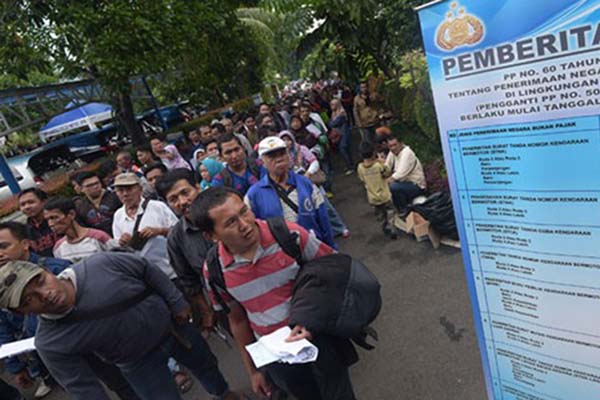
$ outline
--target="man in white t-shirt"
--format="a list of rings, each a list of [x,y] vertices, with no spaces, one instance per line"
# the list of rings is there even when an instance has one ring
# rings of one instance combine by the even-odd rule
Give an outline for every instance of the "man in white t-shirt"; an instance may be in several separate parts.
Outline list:
[[[406,208],[414,198],[424,194],[426,189],[426,181],[424,171],[420,161],[410,147],[405,145],[402,141],[395,137],[389,137],[388,142],[389,152],[385,161],[385,165],[393,172],[387,181],[391,191],[394,205],[402,212],[406,210]]]
[[[74,263],[81,261],[93,254],[108,250],[116,245],[109,235],[105,232],[100,230],[81,226],[76,220],[77,216],[75,204],[73,200],[62,197],[53,197],[47,201],[44,207],[44,217],[52,231],[58,235],[65,235],[56,242],[53,251],[54,257],[68,260]]]
[[[124,205],[114,213],[113,224],[113,234],[120,246],[133,248],[140,255],[151,260],[171,279],[175,279],[176,275],[169,263],[167,248],[167,236],[170,230],[179,220],[166,204],[160,201],[144,199],[142,195],[143,191],[139,177],[132,173],[124,173],[117,176],[114,183],[116,194]],[[136,222],[139,218],[139,221],[136,228]]]

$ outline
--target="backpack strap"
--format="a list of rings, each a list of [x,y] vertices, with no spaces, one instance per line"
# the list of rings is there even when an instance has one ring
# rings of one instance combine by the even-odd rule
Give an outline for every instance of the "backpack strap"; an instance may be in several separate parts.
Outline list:
[[[233,180],[231,174],[227,168],[225,166],[220,173],[223,181],[223,185],[226,187],[232,187],[233,183]]]
[[[251,174],[258,179],[260,179],[260,168],[255,159],[250,157],[248,159],[248,167]]]
[[[222,293],[228,294],[223,273],[218,256],[218,246],[212,246],[209,250],[205,258],[208,271],[208,284],[213,294],[215,300],[223,310],[227,315],[231,310],[222,297]],[[295,259],[298,264],[302,266],[302,254],[301,249],[297,242],[298,234],[290,232],[285,221],[282,217],[275,217],[267,220],[268,225],[271,232],[278,243],[286,254]]]
[[[280,245],[284,252],[291,257],[301,266],[303,265],[302,252],[298,240],[299,237],[297,233],[290,232],[284,217],[273,217],[266,220],[270,231],[279,245]]]
[[[225,314],[230,313],[230,308],[224,300],[221,294],[223,293],[227,293],[226,285],[218,256],[218,246],[212,246],[209,250],[206,256],[206,261],[208,272],[208,284],[213,293],[215,299],[222,308]]]

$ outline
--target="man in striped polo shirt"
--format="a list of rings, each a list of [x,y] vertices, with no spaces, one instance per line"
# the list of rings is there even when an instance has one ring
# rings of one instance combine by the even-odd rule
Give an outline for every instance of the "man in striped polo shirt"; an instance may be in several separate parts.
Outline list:
[[[192,205],[191,214],[194,224],[210,239],[218,242],[218,259],[223,272],[227,293],[220,294],[231,310],[228,317],[232,333],[240,349],[242,358],[251,381],[253,390],[257,395],[269,397],[272,392],[272,387],[266,376],[300,400],[354,400],[354,395],[348,372],[349,359],[355,356],[354,349],[340,344],[340,340],[322,335],[313,335],[302,326],[294,326],[288,340],[293,341],[308,338],[319,348],[319,357],[314,364],[297,364],[273,363],[258,371],[244,347],[256,341],[257,337],[269,334],[289,323],[290,304],[295,280],[300,267],[295,260],[284,252],[271,233],[266,222],[256,218],[239,193],[230,188],[214,187],[200,193]],[[290,231],[298,233],[303,262],[310,261],[335,251],[295,223],[287,222]],[[220,308],[211,292],[211,297],[216,310]],[[204,273],[208,282],[208,271],[205,264]]]

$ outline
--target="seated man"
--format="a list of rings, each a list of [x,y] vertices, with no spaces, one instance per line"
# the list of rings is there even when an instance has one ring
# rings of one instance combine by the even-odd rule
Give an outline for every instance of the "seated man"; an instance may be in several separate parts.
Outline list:
[[[286,144],[283,140],[277,137],[269,137],[262,140],[259,144],[259,154],[268,172],[258,183],[250,188],[246,196],[245,201],[258,218],[265,219],[276,216],[281,216],[288,221],[297,223],[304,228],[315,233],[318,238],[330,246],[336,248],[324,198],[320,190],[307,178],[294,172],[290,168],[290,158]]]
[[[391,170],[392,174],[387,181],[392,193],[393,203],[400,212],[404,212],[411,203],[413,199],[425,193],[426,183],[424,172],[421,163],[412,150],[396,137],[390,137],[387,142],[389,148],[389,152],[385,161],[385,166]]]
[[[108,250],[114,246],[110,236],[106,232],[96,229],[83,227],[77,221],[77,216],[75,210],[75,203],[70,199],[62,197],[55,197],[48,200],[44,208],[44,215],[51,229],[59,235],[64,235],[55,245],[53,252],[55,257],[65,259],[73,262],[77,262],[85,259],[91,255],[100,252]]]
[[[62,236],[51,230],[47,222],[44,218],[44,205],[48,197],[46,193],[40,189],[36,188],[30,188],[22,191],[18,196],[19,206],[20,210],[27,218],[28,235],[31,241],[31,247],[39,254],[43,256],[52,256],[52,251],[56,241]]]
[[[75,400],[109,400],[108,396],[93,372],[85,356],[92,353],[104,360],[118,366],[140,398],[144,400],[179,400],[180,396],[167,366],[168,357],[172,356],[188,367],[200,381],[208,393],[221,399],[239,399],[237,395],[229,391],[228,385],[218,368],[216,359],[201,335],[189,322],[190,310],[181,293],[155,265],[135,255],[109,252],[91,256],[85,261],[65,270],[57,277],[37,265],[21,261],[11,261],[0,269],[0,281],[5,283],[0,296],[0,307],[21,313],[35,314],[39,316],[39,324],[35,340],[36,349],[52,375]]]

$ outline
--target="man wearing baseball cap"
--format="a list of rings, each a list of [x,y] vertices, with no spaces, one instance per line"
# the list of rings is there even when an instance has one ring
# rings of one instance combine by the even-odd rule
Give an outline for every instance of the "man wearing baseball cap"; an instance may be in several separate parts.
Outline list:
[[[167,236],[170,230],[178,221],[177,217],[166,204],[158,200],[144,199],[140,178],[134,173],[122,173],[115,178],[114,186],[116,194],[124,205],[115,212],[112,229],[114,237],[122,247],[131,247],[142,255],[151,259],[171,279],[175,279],[176,275],[169,263],[167,251]]]
[[[266,137],[259,143],[258,152],[268,173],[248,190],[245,201],[253,211],[257,218],[264,219],[281,216],[288,221],[297,223],[307,230],[314,232],[319,239],[333,248],[337,248],[334,239],[323,196],[318,188],[307,178],[294,172],[290,167],[290,156],[285,143],[280,137]]]
[[[10,261],[26,261],[38,265],[57,276],[72,264],[67,260],[49,257],[40,257],[30,249],[25,225],[16,222],[11,221],[0,223],[0,268]],[[24,357],[12,357],[3,360],[6,371],[14,375],[15,381],[20,387],[25,388],[32,384],[32,378],[38,374],[44,384],[40,384],[36,390],[34,397],[38,398],[48,394],[51,389],[48,385],[55,384],[46,367],[39,359],[36,353],[31,353]],[[37,316],[18,314],[5,310],[0,310],[0,345],[20,339],[34,337],[38,324]],[[113,365],[105,363],[93,354],[87,354],[86,360],[92,370],[121,400],[140,400],[118,368]],[[1,395],[0,399],[5,400]]]
[[[190,369],[210,394],[216,398],[229,400],[238,399],[238,395],[230,391],[227,383],[218,368],[216,359],[201,335],[189,322],[190,309],[180,292],[159,268],[143,258],[127,253],[99,253],[65,270],[58,277],[34,264],[22,261],[10,261],[0,269],[0,307],[25,314],[35,314],[40,316],[35,342],[38,353],[51,373],[75,400],[109,400],[108,396],[87,362],[86,355],[94,353],[104,360],[119,367],[141,399],[179,400],[180,396],[167,366],[167,359],[172,356]]]

